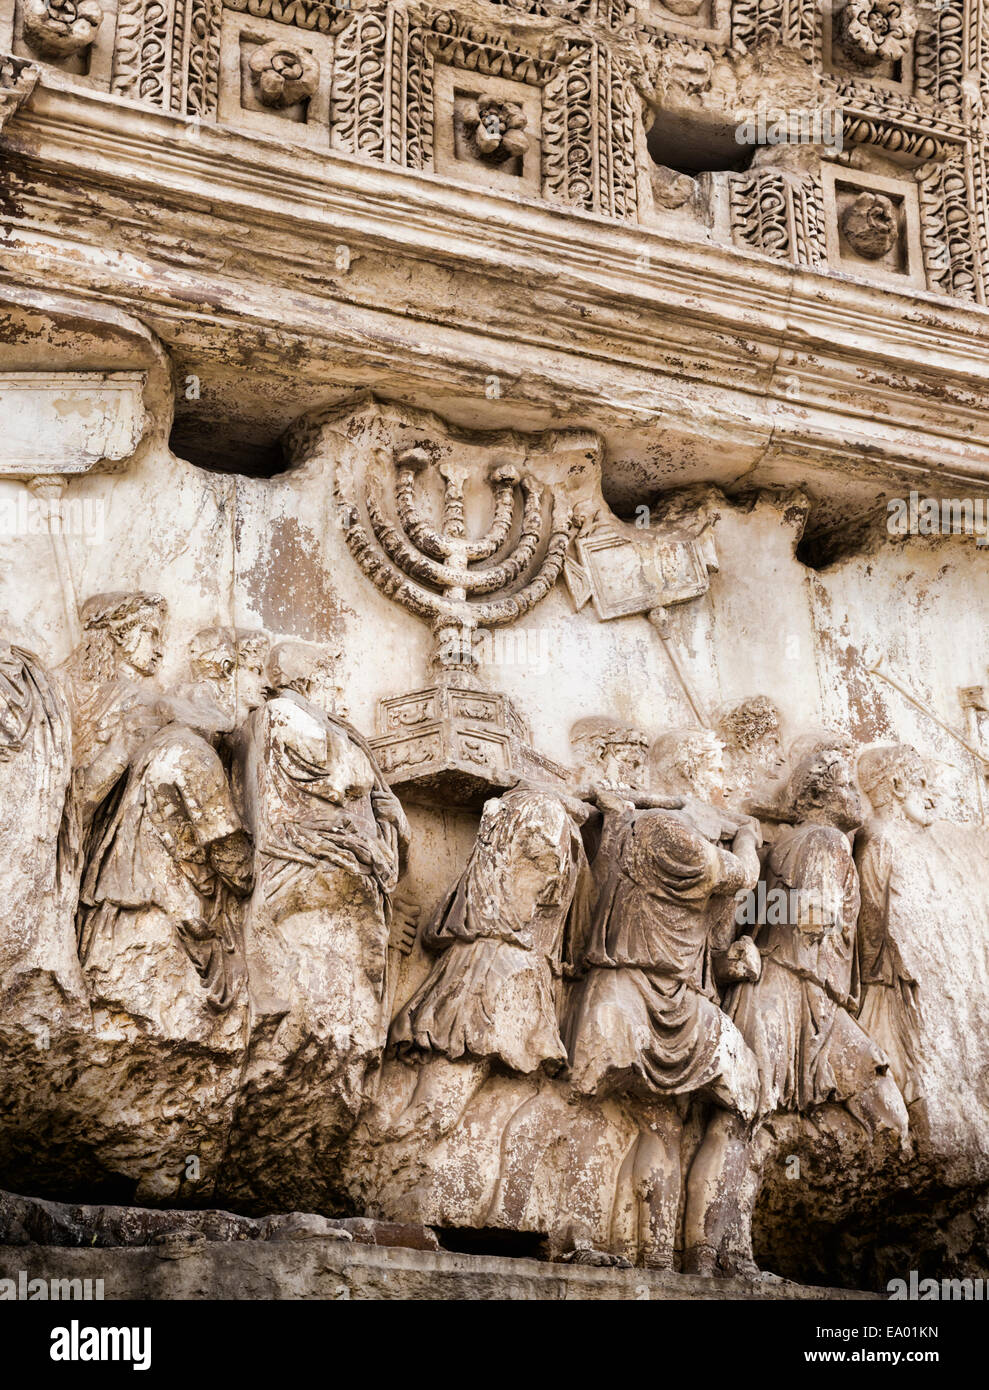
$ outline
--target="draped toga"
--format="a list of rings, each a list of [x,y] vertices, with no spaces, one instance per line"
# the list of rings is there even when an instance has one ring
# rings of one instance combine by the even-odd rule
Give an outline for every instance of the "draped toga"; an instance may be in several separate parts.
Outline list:
[[[807,823],[783,830],[772,849],[766,873],[767,901],[772,901],[773,890],[782,889],[788,905],[782,920],[762,926],[756,935],[764,963],[759,981],[739,984],[728,1002],[729,1013],[758,1059],[761,1079],[760,1114],[783,1110],[803,1111],[826,1102],[840,1103],[866,1090],[888,1067],[887,1057],[852,1017],[860,993],[855,931],[859,907],[859,883],[847,836],[834,826]]]
[[[518,1073],[558,1069],[567,1059],[557,1020],[566,932],[583,936],[589,893],[589,873],[580,833],[559,797],[547,792],[518,788],[487,804],[468,865],[424,932],[424,944],[443,953],[428,977],[392,1022],[391,1045],[404,1056],[441,1053],[451,1059],[466,1057],[495,1059]]]
[[[651,1095],[681,1095],[701,1091],[748,1118],[754,1111],[758,1085],[755,1061],[738,1032],[719,1007],[710,977],[711,938],[725,926],[726,910],[735,892],[750,885],[742,861],[699,830],[688,812],[651,810],[629,813],[613,839],[583,958],[585,976],[571,998],[565,1027],[574,1086],[587,1094],[602,1094],[631,1084]]]

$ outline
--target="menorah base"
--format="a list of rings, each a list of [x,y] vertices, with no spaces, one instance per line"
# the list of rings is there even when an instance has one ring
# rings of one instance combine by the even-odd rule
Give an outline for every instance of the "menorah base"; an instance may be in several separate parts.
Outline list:
[[[538,780],[567,789],[572,778],[570,770],[538,754],[529,744],[529,731],[506,695],[441,685],[380,701],[378,722],[383,734],[369,742],[389,785],[405,800],[420,805],[479,809],[485,800],[508,789],[522,779]]]

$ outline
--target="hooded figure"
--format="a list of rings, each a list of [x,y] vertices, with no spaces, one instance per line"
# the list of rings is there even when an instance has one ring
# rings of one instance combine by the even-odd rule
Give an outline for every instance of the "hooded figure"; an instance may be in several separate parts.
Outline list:
[[[406,1056],[442,1054],[451,1059],[491,1059],[516,1072],[555,1071],[567,1060],[558,1020],[566,945],[585,936],[591,878],[579,830],[568,809],[569,798],[535,788],[517,787],[502,797],[486,802],[474,848],[465,870],[422,935],[425,946],[442,954],[428,977],[391,1024],[391,1042],[398,1053]]]

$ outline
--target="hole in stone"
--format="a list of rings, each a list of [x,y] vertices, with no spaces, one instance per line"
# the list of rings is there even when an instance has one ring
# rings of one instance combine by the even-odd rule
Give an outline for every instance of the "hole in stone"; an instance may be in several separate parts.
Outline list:
[[[188,418],[177,419],[171,433],[169,442],[171,450],[180,458],[208,471],[260,478],[270,478],[285,471],[286,463],[279,439],[266,440],[245,432],[204,430],[200,423]]]
[[[740,145],[735,138],[736,123],[729,124],[699,121],[675,112],[659,111],[647,137],[647,149],[656,164],[690,175],[712,170],[729,171],[743,171],[750,165],[756,146]]]
[[[457,1253],[543,1260],[547,1260],[546,1237],[538,1233],[491,1229],[455,1228],[434,1228],[441,1247],[445,1250]]]
[[[881,531],[886,509],[863,516],[843,519],[837,524],[805,532],[797,544],[795,554],[799,562],[814,570],[822,570],[842,560],[865,553],[874,548],[881,538]]]

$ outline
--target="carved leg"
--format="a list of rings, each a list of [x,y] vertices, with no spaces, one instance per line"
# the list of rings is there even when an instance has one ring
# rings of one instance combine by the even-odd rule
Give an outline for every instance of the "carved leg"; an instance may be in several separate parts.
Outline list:
[[[741,1235],[743,1246],[750,1243],[751,1212],[758,1190],[758,1173],[751,1173],[754,1146],[748,1134],[748,1126],[737,1116],[719,1108],[711,1116],[704,1138],[691,1166],[688,1178],[684,1238],[684,1271],[709,1276],[724,1272],[722,1256],[730,1234]]]
[[[729,1212],[725,1230],[718,1256],[722,1272],[727,1275],[739,1275],[746,1278],[775,1281],[779,1276],[759,1269],[754,1257],[752,1246],[752,1220],[761,1185],[765,1164],[777,1145],[776,1137],[768,1127],[762,1127],[756,1131],[748,1146],[736,1204]]]
[[[657,1102],[652,1107],[648,1120],[644,1121],[635,1154],[633,1180],[639,1206],[639,1242],[640,1262],[649,1268],[672,1270],[681,1185],[680,1144],[683,1121],[675,1102]]]
[[[397,1118],[388,1137],[391,1141],[401,1139],[417,1131],[434,1143],[454,1126],[486,1078],[490,1069],[490,1061],[451,1060],[441,1055],[432,1055],[419,1064],[419,1075],[415,1090],[403,1112]]]

